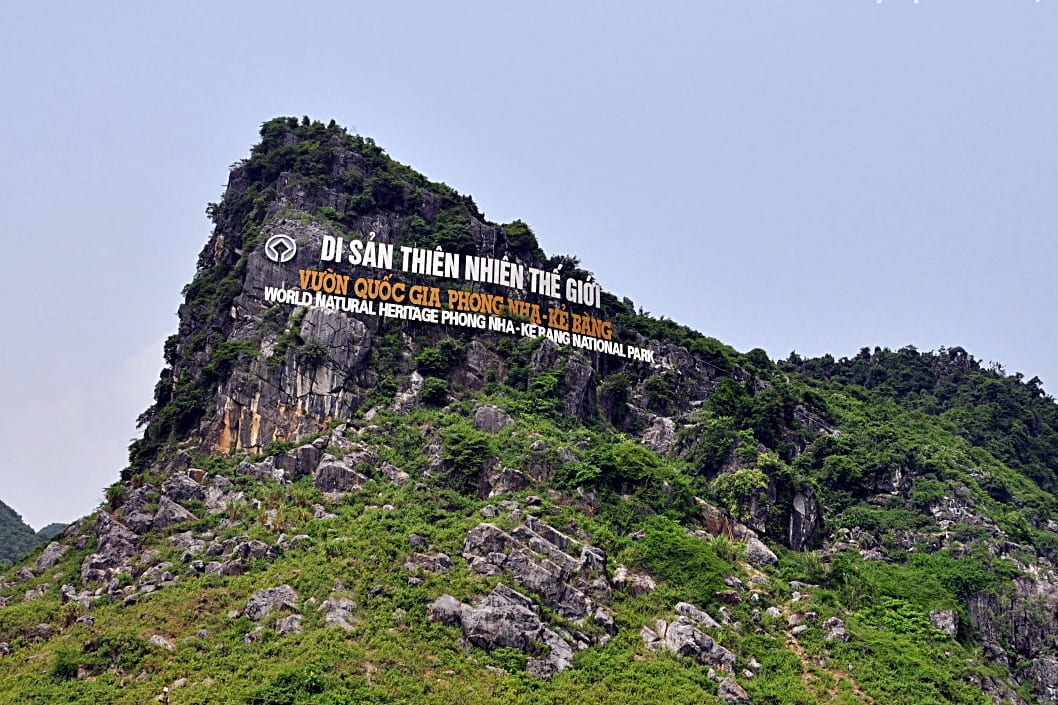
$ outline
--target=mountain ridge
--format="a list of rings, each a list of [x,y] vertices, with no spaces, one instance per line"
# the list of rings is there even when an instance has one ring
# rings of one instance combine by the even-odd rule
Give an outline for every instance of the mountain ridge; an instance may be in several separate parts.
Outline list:
[[[310,119],[278,118],[265,123],[249,158],[233,166],[224,198],[206,209],[215,225],[179,311],[179,331],[165,343],[165,365],[126,468],[96,516],[83,519],[4,578],[0,612],[0,690],[6,697],[139,702],[171,685],[174,702],[474,702],[636,701],[645,692],[676,702],[1024,702],[1053,700],[1058,671],[1055,501],[1051,463],[1054,404],[1038,382],[983,369],[959,347],[928,354],[877,350],[855,358],[773,361],[760,349],[744,353],[605,292],[587,304],[592,277],[572,255],[547,256],[526,223],[490,224],[472,200],[391,160],[371,140]],[[471,257],[536,271],[536,281],[465,275]],[[582,335],[650,355],[609,355],[573,342],[575,315]],[[395,258],[366,260],[367,251],[389,246]],[[394,300],[397,284],[418,292],[418,300]]]

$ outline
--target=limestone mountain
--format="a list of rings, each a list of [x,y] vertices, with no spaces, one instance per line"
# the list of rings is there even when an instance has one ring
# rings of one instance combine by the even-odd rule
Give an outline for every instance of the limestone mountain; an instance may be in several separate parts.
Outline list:
[[[473,200],[392,160],[369,139],[305,118],[267,121],[248,158],[233,166],[223,198],[206,209],[215,225],[184,299],[142,434],[104,505],[3,575],[0,593],[0,702],[145,702],[169,686],[173,703],[636,703],[1026,703],[1058,700],[1058,522],[1053,468],[1058,464],[1058,412],[1039,381],[984,368],[965,351],[868,350],[855,358],[772,361],[760,349],[743,353],[602,290],[574,255],[547,255],[526,223],[489,223]]]

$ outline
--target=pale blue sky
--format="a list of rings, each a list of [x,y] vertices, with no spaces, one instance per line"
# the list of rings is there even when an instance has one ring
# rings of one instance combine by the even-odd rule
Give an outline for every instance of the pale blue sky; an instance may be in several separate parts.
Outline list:
[[[210,232],[203,207],[220,198],[230,164],[246,156],[262,122],[279,114],[333,119],[374,139],[394,157],[474,198],[492,221],[526,220],[547,252],[576,254],[607,289],[743,350],[761,346],[771,355],[853,355],[861,346],[964,346],[976,356],[1041,379],[1052,394],[1058,386],[1055,265],[1058,260],[1058,1],[1049,0],[832,0],[785,2],[704,1],[656,3],[604,2],[182,3],[158,10],[153,3],[56,3],[9,10],[0,29],[2,294],[0,496],[36,527],[90,513],[123,466],[136,415],[150,404],[164,338],[175,330],[180,293]]]

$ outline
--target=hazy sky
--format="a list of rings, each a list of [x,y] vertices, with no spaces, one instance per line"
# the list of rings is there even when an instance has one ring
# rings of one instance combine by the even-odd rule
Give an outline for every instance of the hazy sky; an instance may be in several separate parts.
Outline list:
[[[607,289],[743,350],[761,346],[771,355],[853,355],[861,346],[963,346],[977,357],[1042,379],[1049,393],[1058,389],[1055,268],[1058,251],[1058,0],[698,0],[694,2],[448,2],[438,3],[172,3],[24,3],[6,12],[0,31],[0,212],[2,219],[0,377],[0,496],[36,528],[91,512],[124,466],[136,416],[150,404],[164,339],[177,328],[175,312],[210,228],[203,208],[221,197],[229,165],[247,155],[261,123],[280,114],[332,119],[377,141],[391,156],[473,197],[491,221],[526,220],[548,253],[576,254]]]

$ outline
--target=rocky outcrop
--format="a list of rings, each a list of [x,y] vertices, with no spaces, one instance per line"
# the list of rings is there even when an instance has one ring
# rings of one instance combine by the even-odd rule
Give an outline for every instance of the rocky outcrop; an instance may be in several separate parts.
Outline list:
[[[1058,681],[1052,680],[1054,666],[1058,661],[1058,644],[1053,637],[1058,631],[1058,578],[1048,570],[1037,570],[1034,575],[1027,575],[1013,580],[1013,594],[997,595],[977,593],[966,600],[967,613],[972,626],[979,632],[985,653],[995,662],[1014,671],[1016,675],[1030,682],[1037,697],[1046,702],[1058,702]],[[1016,670],[1019,663],[1028,665],[1021,671]]]
[[[349,418],[362,401],[360,390],[372,381],[364,363],[370,350],[371,333],[362,321],[327,308],[310,308],[300,322],[299,338],[321,353],[299,357],[297,347],[287,348],[279,365],[269,359],[274,352],[268,331],[261,330],[259,318],[264,309],[259,295],[266,285],[272,285],[283,276],[260,250],[249,254],[249,264],[241,295],[235,299],[235,315],[247,325],[242,335],[253,337],[263,333],[266,337],[261,353],[233,371],[218,392],[219,413],[204,429],[205,440],[211,448],[258,450],[274,439],[302,437],[319,430],[328,418]],[[266,230],[293,226],[302,238],[321,242],[326,230],[318,226],[280,221]]]
[[[933,627],[943,632],[953,639],[958,635],[958,614],[953,610],[934,610],[929,613],[929,620]]]
[[[95,527],[97,542],[96,550],[84,559],[81,570],[81,581],[86,587],[94,583],[105,583],[121,573],[131,572],[131,561],[139,549],[139,537],[127,527],[119,522],[106,512],[100,512]]]
[[[670,623],[660,619],[651,627],[643,627],[640,632],[648,648],[652,650],[666,649],[679,656],[692,658],[702,664],[733,672],[736,659],[732,652],[716,643],[712,638],[700,631],[688,617],[682,615]]]
[[[787,544],[792,550],[799,551],[812,545],[816,540],[821,523],[821,515],[814,491],[810,486],[806,486],[794,496],[790,515],[788,521],[787,538]]]
[[[612,594],[606,573],[606,555],[600,549],[580,542],[531,516],[526,516],[524,524],[507,533],[490,523],[481,524],[470,531],[464,543],[464,556],[473,571],[486,575],[509,574],[517,584],[539,596],[543,604],[569,619],[582,619],[595,612],[596,600],[609,598]],[[575,559],[571,553],[580,554]]]
[[[347,631],[352,630],[356,622],[356,618],[353,614],[357,607],[356,602],[346,597],[341,596],[328,598],[319,606],[326,625],[340,628]]]
[[[196,521],[197,517],[180,505],[175,502],[166,495],[163,494],[159,502],[159,507],[153,519],[153,526],[157,529],[164,529],[170,526],[188,521]]]
[[[187,474],[178,472],[171,475],[162,485],[162,494],[174,502],[179,503],[191,500],[206,500],[206,488]]]
[[[760,568],[778,563],[778,558],[775,553],[771,550],[757,538],[750,538],[746,543],[746,559],[752,566]]]
[[[476,408],[474,412],[474,424],[476,429],[482,431],[494,434],[505,428],[514,425],[514,420],[507,414],[494,405],[483,405]]]
[[[70,547],[68,545],[51,542],[45,549],[33,566],[33,571],[39,574],[55,566]]]
[[[643,433],[642,442],[647,447],[661,455],[668,455],[675,445],[676,437],[676,427],[674,421],[670,418],[658,417],[650,427]]]
[[[281,586],[263,589],[254,594],[248,601],[243,613],[253,621],[258,621],[273,611],[284,608],[297,611],[298,607],[298,595],[290,585],[282,585]]]
[[[313,484],[318,489],[325,492],[345,492],[357,490],[369,481],[368,477],[354,469],[350,464],[331,455],[324,455],[323,459],[315,472]]]
[[[507,647],[528,650],[541,643],[547,647],[547,656],[530,658],[526,670],[535,677],[546,678],[569,667],[575,650],[606,642],[617,631],[613,614],[598,602],[608,600],[613,594],[606,576],[606,555],[600,549],[577,540],[530,515],[525,517],[523,524],[508,532],[491,523],[483,523],[470,530],[464,542],[463,557],[474,572],[484,575],[509,577],[527,592],[522,593],[502,583],[476,605],[463,604],[449,595],[442,595],[429,606],[427,612],[431,620],[447,625],[460,627],[468,641],[487,650]],[[576,623],[596,627],[571,633],[553,629],[542,620],[539,609],[526,593],[533,595],[560,616]]]
[[[449,595],[442,595],[429,605],[427,612],[430,619],[449,626],[459,626],[470,643],[489,651],[501,648],[511,648],[527,651],[534,649],[537,644],[543,644],[548,650],[547,655],[530,658],[527,663],[527,672],[534,677],[545,679],[571,666],[573,647],[568,640],[551,629],[542,621],[539,612],[530,598],[501,583],[475,606],[463,604]]]
[[[717,695],[726,705],[732,705],[747,704],[752,701],[746,691],[735,681],[731,678],[723,678],[719,681]]]

